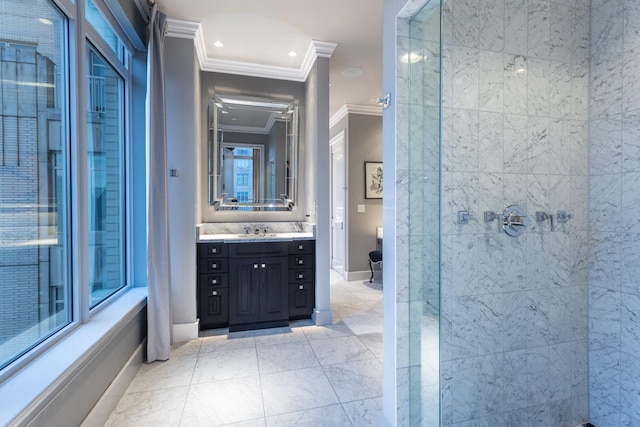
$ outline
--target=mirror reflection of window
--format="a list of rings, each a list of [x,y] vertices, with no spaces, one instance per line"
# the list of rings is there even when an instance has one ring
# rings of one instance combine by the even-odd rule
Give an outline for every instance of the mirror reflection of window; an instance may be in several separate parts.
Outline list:
[[[265,186],[261,171],[262,148],[258,147],[253,147],[234,144],[237,146],[229,147],[224,143],[225,147],[223,157],[224,167],[223,188],[229,199],[235,201],[242,203],[253,203],[262,199],[262,194],[261,190]]]

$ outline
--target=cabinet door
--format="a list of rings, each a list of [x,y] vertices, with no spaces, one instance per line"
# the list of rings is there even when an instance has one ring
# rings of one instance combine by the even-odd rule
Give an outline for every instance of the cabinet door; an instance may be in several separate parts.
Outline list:
[[[254,260],[240,259],[231,259],[229,262],[229,324],[235,324],[252,323],[260,320],[260,277],[261,267],[260,263]]]
[[[209,289],[201,290],[199,296],[199,314],[201,327],[206,328],[214,328],[227,326],[229,317],[228,316],[228,290],[224,288],[220,289]]]
[[[315,286],[311,283],[292,283],[288,285],[289,299],[289,319],[295,319],[308,318],[312,315],[315,303]]]
[[[288,319],[288,293],[287,284],[288,274],[286,257],[264,258],[260,264],[261,277],[260,292],[260,321],[271,321]]]

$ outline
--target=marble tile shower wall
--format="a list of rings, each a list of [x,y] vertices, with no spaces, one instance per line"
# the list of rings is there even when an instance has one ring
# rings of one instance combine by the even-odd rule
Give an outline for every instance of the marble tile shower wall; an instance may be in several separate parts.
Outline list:
[[[637,185],[640,180],[640,2],[627,0],[593,0],[591,20],[590,173],[590,270],[589,331],[590,409],[592,422],[599,427],[611,427],[640,425],[640,309],[640,190]]]
[[[542,425],[566,427],[588,420],[588,147],[589,45],[589,0],[456,0],[444,2],[442,38],[443,75],[442,100],[442,245],[441,370],[442,425],[463,425],[473,420],[488,425]],[[520,238],[508,237],[496,222],[484,223],[483,211],[500,212],[511,203],[524,206],[533,224]],[[575,218],[552,229],[550,222],[535,222],[536,210],[555,214],[558,209],[570,212]],[[466,225],[457,225],[457,211],[469,210],[476,218]],[[426,51],[432,41],[425,36]],[[432,85],[424,83],[425,92]]]

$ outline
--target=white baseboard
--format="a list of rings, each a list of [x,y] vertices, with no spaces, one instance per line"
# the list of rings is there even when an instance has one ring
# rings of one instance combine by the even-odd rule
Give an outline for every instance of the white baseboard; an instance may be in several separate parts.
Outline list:
[[[333,314],[331,310],[315,310],[312,315],[312,319],[317,326],[322,326],[331,325],[333,322]]]
[[[371,276],[371,272],[369,271],[351,271],[349,272],[345,272],[345,279],[348,281],[366,280],[368,281]],[[377,270],[375,272],[377,276],[379,273]],[[374,275],[374,281],[376,277]]]
[[[199,331],[199,319],[197,319],[196,322],[191,323],[179,324],[173,324],[173,343],[177,343],[186,342],[197,339]]]

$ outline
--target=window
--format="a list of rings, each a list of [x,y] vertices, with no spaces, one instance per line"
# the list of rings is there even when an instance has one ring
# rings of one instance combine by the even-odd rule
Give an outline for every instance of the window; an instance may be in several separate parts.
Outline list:
[[[101,12],[91,0],[85,0],[70,8],[68,1],[60,0],[64,8],[56,7],[58,0],[1,0],[0,17],[0,168],[0,379],[24,366],[25,360],[12,363],[32,350],[27,359],[54,343],[48,339],[68,326],[92,317],[91,310],[127,285],[126,219],[129,214],[125,209],[127,144],[125,108],[131,71],[127,68],[129,53]],[[73,83],[75,91],[69,89],[70,70],[75,70],[79,51],[86,51],[86,76]],[[85,9],[85,25],[73,26],[87,30],[84,38],[71,33],[69,21],[84,19],[78,14]],[[83,106],[86,100],[86,111],[77,111],[76,106]]]
[[[99,33],[102,38],[112,50],[120,61],[124,61],[124,49],[122,43],[109,25],[96,6],[91,0],[85,0],[85,15],[87,20],[95,30]]]
[[[235,184],[239,187],[242,186],[248,186],[249,184],[249,175],[251,175],[247,172],[242,172],[244,173],[237,173],[236,175],[237,183]]]
[[[47,0],[4,0],[1,15],[3,25],[0,61],[1,82],[0,89],[0,239],[0,366],[4,367],[72,321],[69,236],[69,192],[70,160],[67,107],[68,58],[66,54],[67,36],[67,18]]]
[[[91,307],[95,306],[125,285],[124,168],[123,161],[125,152],[124,133],[124,80],[117,72],[90,44],[87,49],[87,120],[89,215],[89,266]],[[96,86],[90,82],[99,82]]]

